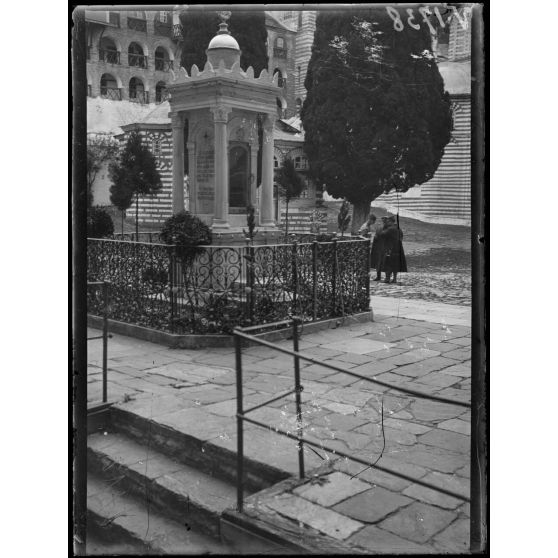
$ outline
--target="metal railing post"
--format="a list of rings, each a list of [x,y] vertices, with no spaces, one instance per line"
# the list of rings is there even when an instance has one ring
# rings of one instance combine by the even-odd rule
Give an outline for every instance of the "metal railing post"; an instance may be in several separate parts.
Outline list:
[[[366,272],[366,286],[367,302],[368,300],[367,307],[371,306],[370,305],[370,281],[371,259],[371,239],[368,239],[367,244],[367,256],[366,263],[367,267]]]
[[[312,253],[313,263],[312,267],[313,279],[313,321],[317,321],[317,260],[318,242],[314,239],[312,247]]]
[[[297,272],[297,241],[295,240],[292,245],[292,256],[291,260],[292,272],[292,287],[293,291],[292,304],[292,311],[294,315],[297,311],[296,309],[297,301],[297,285],[298,281]]]
[[[241,339],[237,334],[235,338],[236,376],[237,406],[237,493],[237,509],[241,514],[243,511],[243,496],[244,482],[243,459],[243,418],[242,372],[241,349]]]
[[[294,355],[295,386],[296,416],[297,416],[297,433],[299,438],[302,438],[303,432],[301,406],[301,393],[302,389],[300,381],[300,364],[298,355]],[[304,451],[303,442],[299,439],[298,444],[299,474],[301,479],[305,477],[304,462]],[[298,326],[300,322],[300,318],[294,317],[293,320],[293,350],[298,353],[299,349],[298,334]]]
[[[175,294],[174,290],[175,280],[175,249],[171,247],[169,257],[169,276],[170,290],[169,294],[170,306],[170,329],[171,333],[174,333],[175,313]]]
[[[335,238],[333,241],[333,255],[332,278],[332,301],[333,307],[332,312],[332,316],[336,316],[336,307],[337,273],[337,241]]]
[[[108,282],[103,281],[102,289],[103,297],[103,332],[102,336],[103,344],[102,369],[102,399],[103,403],[107,402],[107,356],[108,334]]]

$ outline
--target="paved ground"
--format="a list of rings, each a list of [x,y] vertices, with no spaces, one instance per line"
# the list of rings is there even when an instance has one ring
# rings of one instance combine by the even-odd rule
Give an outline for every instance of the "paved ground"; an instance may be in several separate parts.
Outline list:
[[[470,412],[462,407],[419,400],[307,362],[302,369],[305,432],[309,437],[339,450],[373,461],[382,453],[383,440],[380,417],[383,406],[385,448],[378,464],[463,494],[469,494]],[[404,552],[461,551],[467,548],[469,533],[469,505],[389,475],[368,469],[353,480],[344,473],[358,473],[362,466],[340,460],[335,462],[336,476],[279,496],[268,510],[344,541],[382,552],[395,549]],[[374,296],[375,322],[357,325],[348,320],[341,328],[303,335],[300,346],[307,354],[379,380],[463,401],[470,399],[470,307]],[[148,409],[150,415],[169,424],[191,423],[197,417],[212,417],[210,430],[200,423],[207,439],[235,448],[234,414],[236,414],[233,349],[174,350],[116,334],[109,342],[109,398],[120,400],[123,407]],[[260,346],[243,351],[245,405],[254,405],[293,387],[292,358]],[[296,471],[296,443],[253,426],[246,435],[247,454]],[[294,404],[286,399],[254,412],[252,417],[287,430],[295,431]],[[89,400],[100,399],[100,341],[91,341],[89,359]],[[306,448],[308,468],[335,460],[336,456],[322,451],[319,457]],[[292,342],[285,341],[280,344],[290,347]]]

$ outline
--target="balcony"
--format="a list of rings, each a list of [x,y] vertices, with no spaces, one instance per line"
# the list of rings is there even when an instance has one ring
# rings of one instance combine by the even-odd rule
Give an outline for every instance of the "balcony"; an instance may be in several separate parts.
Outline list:
[[[112,50],[101,49],[99,51],[99,60],[107,63],[114,64],[120,64],[120,52]]]
[[[122,99],[121,94],[121,90],[117,88],[102,87],[101,85],[101,98],[120,101]]]
[[[154,23],[154,28],[155,34],[160,35],[171,38],[172,37],[173,27],[170,23],[166,23],[156,20]]]
[[[147,60],[147,56],[138,54],[128,54],[128,63],[130,67],[138,67],[143,69],[147,69],[148,65]]]
[[[129,97],[129,101],[141,104],[148,104],[149,102],[149,92],[147,91],[130,91]]]
[[[137,18],[130,17],[129,16],[127,20],[128,22],[128,27],[129,29],[141,32],[146,32],[147,30],[146,20]]]
[[[167,60],[156,58],[155,61],[155,70],[162,71],[168,71],[174,69],[174,65],[172,60]]]
[[[287,49],[285,48],[274,47],[273,52],[274,57],[277,58],[287,58]]]
[[[109,24],[113,25],[116,27],[120,27],[120,14],[116,12],[109,12]]]
[[[181,24],[174,24],[172,30],[172,39],[182,43],[183,40],[183,28]]]

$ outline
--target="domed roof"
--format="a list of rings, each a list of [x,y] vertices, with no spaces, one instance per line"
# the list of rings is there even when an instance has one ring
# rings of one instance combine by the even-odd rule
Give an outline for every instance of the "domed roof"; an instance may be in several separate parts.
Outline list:
[[[229,49],[240,50],[239,46],[236,40],[231,36],[229,30],[228,32],[227,24],[223,22],[220,25],[220,29],[215,37],[211,40],[209,44],[208,49],[214,49],[225,48]]]

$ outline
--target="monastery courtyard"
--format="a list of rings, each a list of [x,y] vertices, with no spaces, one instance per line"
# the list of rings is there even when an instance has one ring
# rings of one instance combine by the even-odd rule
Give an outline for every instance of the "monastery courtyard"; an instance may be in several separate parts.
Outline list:
[[[275,466],[293,477],[246,499],[245,514],[304,535],[316,533],[362,552],[466,552],[469,544],[469,504],[375,469],[364,470],[363,466],[324,452],[305,449],[306,471],[320,475],[321,482],[302,484],[296,479],[298,467],[296,442],[253,425],[245,424],[245,457],[255,462]],[[305,437],[372,462],[382,455],[377,465],[469,497],[470,412],[467,408],[418,399],[312,364],[300,362]],[[470,348],[471,342],[470,307],[373,295],[374,322],[355,323],[348,319],[339,328],[301,335],[300,350],[308,355],[384,382],[464,402],[470,402]],[[173,349],[115,334],[109,341],[108,384],[109,399],[119,401],[115,406],[201,440],[201,452],[206,446],[236,449],[235,357],[233,348],[191,350]],[[243,349],[244,406],[253,406],[293,387],[292,357],[261,346]],[[296,430],[293,399],[280,401],[250,413],[253,419],[287,430]],[[89,354],[89,399],[99,401],[101,390],[101,350],[91,346]],[[161,464],[127,452],[125,445],[118,456],[122,463],[142,463],[141,467],[152,467],[154,483],[163,473]],[[121,441],[117,434],[108,433],[95,441],[97,452],[107,452]],[[381,416],[383,406],[385,447],[383,451]],[[282,341],[279,345],[291,349],[292,341]]]

